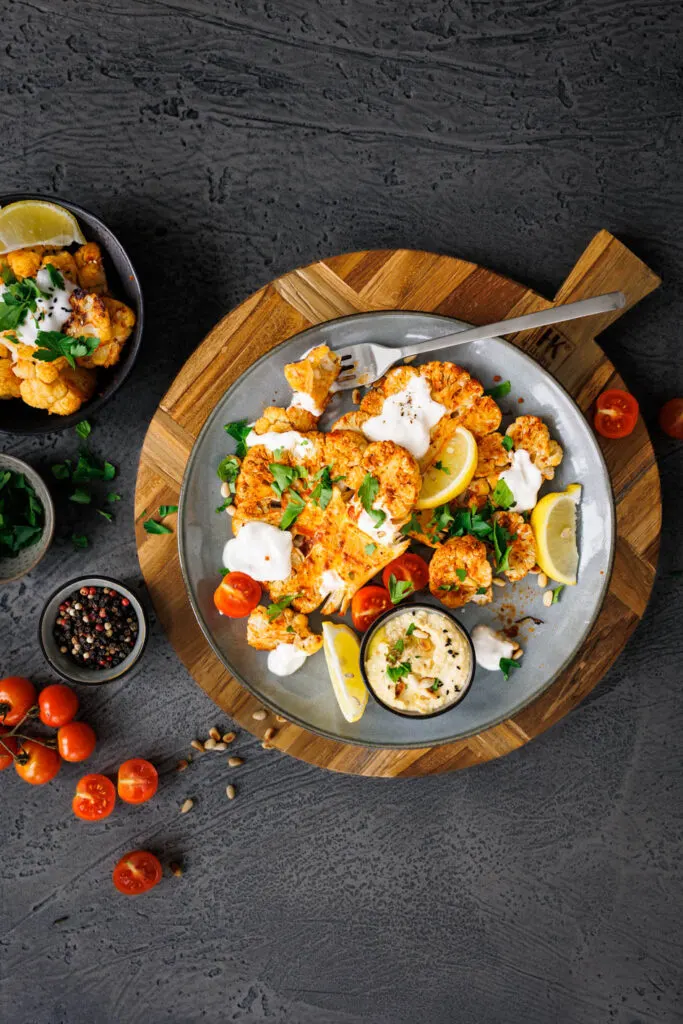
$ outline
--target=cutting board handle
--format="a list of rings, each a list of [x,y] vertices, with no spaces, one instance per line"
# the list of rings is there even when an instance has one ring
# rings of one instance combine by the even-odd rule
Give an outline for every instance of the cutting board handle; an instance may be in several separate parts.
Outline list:
[[[626,305],[621,309],[582,320],[571,321],[562,325],[562,333],[577,344],[593,339],[620,316],[661,284],[661,279],[654,273],[630,250],[603,228],[591,241],[557,293],[554,300],[555,304],[566,303],[599,294],[619,290],[626,295]]]

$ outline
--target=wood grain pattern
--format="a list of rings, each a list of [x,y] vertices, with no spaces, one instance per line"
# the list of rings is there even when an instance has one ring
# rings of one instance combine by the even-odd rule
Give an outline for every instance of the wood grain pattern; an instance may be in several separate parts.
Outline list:
[[[144,509],[177,500],[185,464],[195,439],[219,397],[252,362],[275,345],[314,324],[355,312],[398,308],[440,313],[478,324],[554,305],[523,285],[483,267],[451,257],[410,250],[347,253],[289,272],[250,297],[216,325],[179,373],[150,424],[142,452],[136,490],[136,520]],[[476,736],[434,748],[405,751],[383,751],[337,743],[285,722],[280,725],[272,744],[298,758],[335,771],[374,776],[422,775],[465,767],[495,758],[518,748],[562,718],[592,690],[616,658],[644,612],[654,580],[661,524],[659,479],[652,446],[641,419],[630,438],[616,443],[599,439],[610,473],[617,509],[617,546],[608,595],[595,625],[571,665],[543,694],[516,716]],[[234,681],[206,643],[185,595],[175,536],[148,536],[138,520],[137,542],[141,567],[160,621],[178,654],[199,685],[245,729],[262,734],[273,722],[256,723],[251,716],[259,703]],[[607,316],[515,335],[509,338],[553,373],[586,412],[603,387],[624,384],[593,338],[617,317],[618,312]],[[554,298],[558,304],[616,288],[625,292],[629,309],[661,282],[631,251],[605,230],[596,234]]]

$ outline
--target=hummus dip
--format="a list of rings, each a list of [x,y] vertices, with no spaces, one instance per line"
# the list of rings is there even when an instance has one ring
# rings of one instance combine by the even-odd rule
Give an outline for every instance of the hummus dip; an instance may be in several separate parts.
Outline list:
[[[473,672],[473,661],[471,648],[466,635],[451,618],[436,609],[414,608],[398,612],[383,622],[372,634],[365,653],[365,669],[369,685],[382,703],[404,714],[429,715],[455,704],[464,694]]]

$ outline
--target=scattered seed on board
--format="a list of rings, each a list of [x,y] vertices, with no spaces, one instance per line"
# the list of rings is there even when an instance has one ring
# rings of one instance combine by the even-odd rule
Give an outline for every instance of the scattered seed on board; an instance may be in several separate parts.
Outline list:
[[[231,767],[236,767],[240,766],[244,764],[244,760],[240,757],[236,756],[233,756],[228,759],[228,765]]]
[[[553,590],[546,590],[543,595],[543,603],[545,607],[551,607],[553,600]]]
[[[252,713],[252,717],[254,720],[261,721],[265,720],[267,716],[267,712],[263,709],[260,709]]]
[[[236,789],[234,785],[230,784],[226,787],[226,794],[228,799],[231,800],[235,799],[236,795]]]
[[[277,730],[273,727],[269,727],[264,734],[264,739],[267,741],[273,739],[277,732]]]
[[[266,740],[264,740],[261,744],[262,748],[266,750],[271,749],[273,748],[273,744]]]
[[[173,876],[178,877],[182,877],[183,873],[182,867],[177,863],[174,862],[169,865],[169,868]]]
[[[188,812],[193,808],[194,802],[191,798],[187,798],[180,807],[180,813],[184,814]]]
[[[504,580],[498,577],[494,577],[492,580],[493,585],[494,585],[500,588],[505,587],[506,584]]]
[[[209,737],[218,742],[221,738],[221,733],[217,727],[212,727],[209,731]]]
[[[214,752],[222,752],[228,749],[228,744],[224,742],[220,741],[219,742],[215,742],[213,748],[212,748]]]
[[[280,723],[284,723],[288,720],[285,717],[280,715],[276,715],[275,718],[276,722]]]
[[[208,738],[204,743],[204,750],[213,750],[216,746],[216,739]]]
[[[195,739],[195,740],[191,741],[190,747],[202,753],[205,749],[204,744],[200,741]]]
[[[224,482],[221,486],[220,491],[222,497],[227,499],[230,495],[230,488],[228,483]]]
[[[523,655],[523,649],[520,647],[514,651],[513,656],[513,660],[519,660]]]
[[[236,736],[235,732],[227,732],[222,737],[222,742],[229,744],[235,740]]]
[[[537,584],[540,588],[544,588],[547,586],[548,580],[546,573],[540,573],[537,578]]]
[[[182,759],[177,762],[176,770],[179,772],[186,770],[189,766],[190,762],[188,759]]]

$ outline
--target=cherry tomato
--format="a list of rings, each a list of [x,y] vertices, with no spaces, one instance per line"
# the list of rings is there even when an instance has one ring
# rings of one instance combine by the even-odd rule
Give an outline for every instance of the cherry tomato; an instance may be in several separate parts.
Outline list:
[[[238,618],[247,616],[259,603],[261,596],[261,585],[246,574],[239,572],[231,572],[226,575],[214,594],[214,603],[220,613],[231,618]]]
[[[11,726],[17,725],[25,716],[29,709],[36,704],[36,690],[32,682],[26,678],[17,676],[10,676],[0,680],[0,723]]]
[[[18,754],[19,759],[15,760],[15,769],[20,777],[29,784],[41,785],[51,781],[57,774],[61,766],[61,760],[57,751],[33,740],[27,739],[20,742]]]
[[[138,850],[127,853],[117,864],[113,872],[113,883],[118,891],[127,895],[133,896],[141,894],[150,890],[162,879],[162,865],[155,855],[147,851]]]
[[[89,774],[79,780],[72,802],[72,810],[79,819],[87,821],[99,821],[109,816],[114,808],[116,799],[116,793],[114,785],[106,776],[99,774]]]
[[[671,437],[678,439],[683,439],[683,398],[674,398],[665,403],[661,409],[659,415],[659,425],[664,432]]]
[[[57,744],[59,753],[63,759],[69,762],[79,762],[88,758],[94,751],[96,744],[96,735],[94,731],[86,722],[73,722],[59,728],[57,735]]]
[[[38,698],[40,720],[46,725],[58,728],[72,721],[79,707],[79,701],[75,692],[69,687],[63,684],[52,684],[41,691]]]
[[[9,730],[0,727],[0,739],[3,741],[0,745],[0,771],[8,767],[12,764],[14,759],[12,755],[18,753],[18,742],[15,737],[7,735]],[[9,754],[8,750],[13,752]]]
[[[638,402],[631,394],[619,389],[609,389],[598,396],[596,404],[596,412],[594,418],[594,426],[598,433],[607,438],[614,439],[626,437],[633,431],[637,421],[639,410]]]
[[[388,564],[383,571],[382,578],[384,587],[388,590],[390,578],[393,574],[397,581],[410,581],[413,585],[413,590],[417,591],[424,588],[427,584],[429,579],[429,570],[427,562],[417,554],[409,552],[403,554]]]
[[[147,760],[136,758],[125,761],[119,768],[117,785],[118,795],[122,801],[132,804],[138,804],[146,802],[156,793],[158,785],[158,773],[154,766]]]
[[[361,632],[366,630],[382,613],[393,606],[388,591],[383,587],[374,585],[364,587],[357,591],[352,600],[351,610],[354,627]]]

